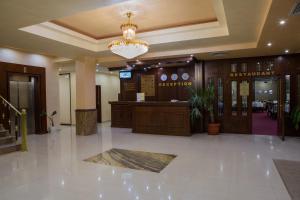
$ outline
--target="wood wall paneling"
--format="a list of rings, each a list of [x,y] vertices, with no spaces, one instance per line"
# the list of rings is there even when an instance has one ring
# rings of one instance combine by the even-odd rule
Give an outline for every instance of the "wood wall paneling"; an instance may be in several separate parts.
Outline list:
[[[33,76],[37,78],[37,83],[35,89],[35,94],[36,108],[35,112],[36,124],[35,123],[36,129],[36,134],[42,134],[47,132],[47,117],[40,117],[40,114],[45,111],[47,111],[46,106],[46,79],[45,68],[40,67],[36,67],[24,65],[0,62],[0,93],[5,99],[9,100],[9,76],[14,75],[22,75]],[[6,119],[0,118],[0,123],[4,124],[5,128],[9,128],[7,117],[9,116],[9,111],[0,104],[0,113],[5,113]]]
[[[259,62],[262,65],[264,73],[268,67],[269,63],[273,63],[275,65],[273,67],[274,73],[272,76],[284,79],[284,75],[291,75],[291,109],[295,107],[297,103],[297,82],[296,78],[297,74],[300,74],[300,54],[295,54],[293,55],[269,56],[264,57],[242,58],[218,60],[205,61],[204,71],[205,87],[208,83],[209,78],[214,80],[215,88],[217,88],[217,79],[221,78],[225,81],[223,82],[224,88],[224,115],[221,117],[217,117],[217,120],[223,124],[222,131],[230,133],[244,133],[251,134],[251,128],[252,103],[254,97],[252,88],[254,88],[252,84],[256,77],[264,77],[255,75],[249,77],[247,76],[230,77],[231,69],[231,64],[238,64],[238,73],[241,72],[241,65],[246,62],[247,66],[247,72],[257,72],[257,66]],[[239,83],[244,80],[249,81],[250,85],[250,95],[248,99],[248,116],[241,116],[241,98],[242,97],[238,96],[238,117],[232,116],[231,111],[231,81],[235,79],[238,83],[238,91],[239,89]],[[286,115],[284,119],[286,135],[295,135],[296,132],[291,125],[290,121],[289,116]],[[269,75],[265,77],[272,77]],[[284,95],[284,91],[283,93],[280,95]]]

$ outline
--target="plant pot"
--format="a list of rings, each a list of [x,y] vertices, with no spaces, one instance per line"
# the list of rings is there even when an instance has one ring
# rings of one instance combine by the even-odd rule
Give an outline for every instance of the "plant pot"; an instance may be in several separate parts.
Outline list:
[[[209,123],[208,126],[208,134],[211,135],[218,135],[220,131],[220,123]]]

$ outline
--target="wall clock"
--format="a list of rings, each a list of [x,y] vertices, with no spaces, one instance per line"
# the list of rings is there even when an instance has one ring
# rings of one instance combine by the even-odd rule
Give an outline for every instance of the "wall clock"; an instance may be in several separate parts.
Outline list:
[[[175,81],[178,79],[178,75],[176,74],[172,74],[171,77],[172,80]]]
[[[167,79],[167,75],[166,74],[162,74],[160,77],[160,78],[162,81],[166,81]]]
[[[183,73],[181,77],[182,77],[183,80],[188,80],[189,78],[189,74],[187,73]]]

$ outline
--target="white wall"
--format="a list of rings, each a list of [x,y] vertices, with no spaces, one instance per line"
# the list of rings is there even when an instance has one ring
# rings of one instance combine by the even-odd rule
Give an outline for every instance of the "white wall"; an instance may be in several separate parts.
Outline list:
[[[102,122],[109,121],[111,120],[111,108],[109,103],[107,102],[112,101],[117,101],[118,99],[118,93],[120,93],[120,81],[118,76],[117,75],[97,73],[96,76],[96,85],[101,85],[101,104],[102,114]]]
[[[55,125],[59,125],[59,100],[58,77],[58,70],[53,61],[53,58],[51,57],[46,56],[37,54],[29,53],[7,48],[0,48],[0,61],[9,63],[13,63],[33,66],[40,67],[44,67],[46,71],[46,93],[47,111],[48,113],[53,112],[55,109],[58,113],[54,118]],[[49,127],[49,122],[48,125]]]

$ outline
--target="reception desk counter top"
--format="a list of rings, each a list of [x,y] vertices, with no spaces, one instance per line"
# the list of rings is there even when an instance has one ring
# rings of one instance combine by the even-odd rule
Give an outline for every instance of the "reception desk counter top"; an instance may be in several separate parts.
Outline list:
[[[188,102],[184,102],[150,101],[143,102],[127,101],[118,101],[116,102],[110,102],[111,106],[112,120],[111,126],[113,127],[132,128],[132,132],[137,133],[157,134],[170,135],[174,135],[187,136],[191,135],[190,124],[190,111]]]

